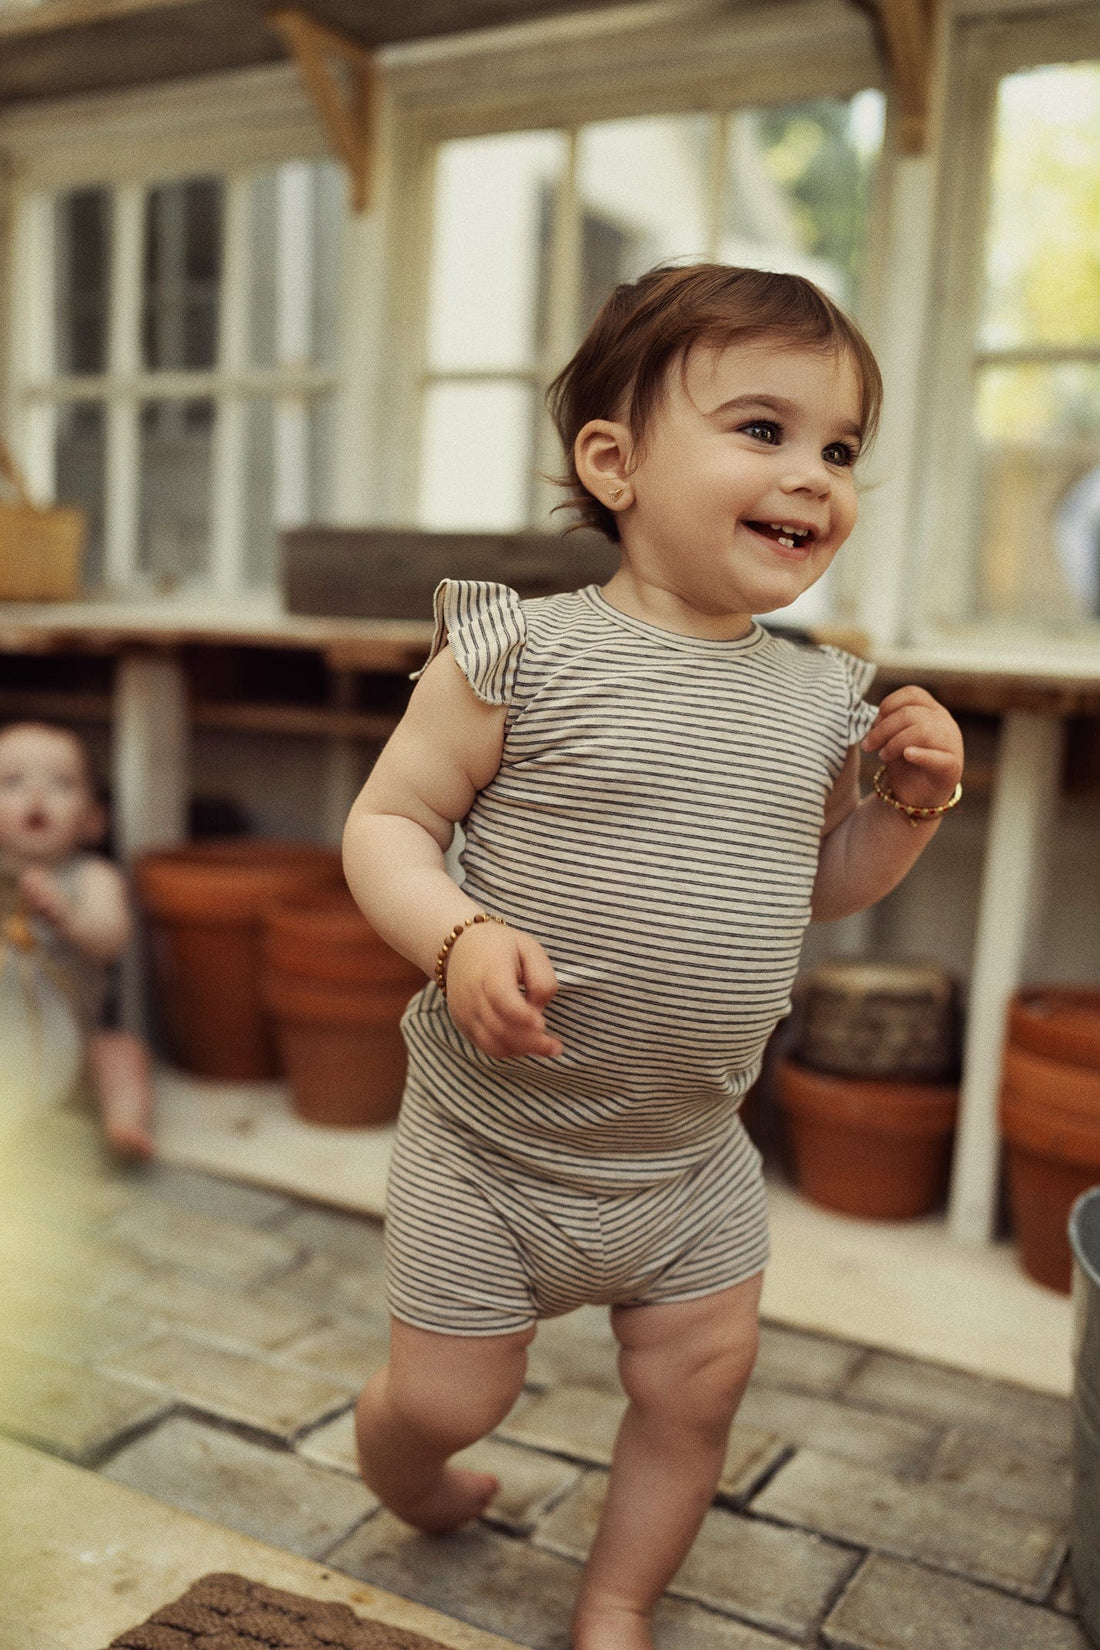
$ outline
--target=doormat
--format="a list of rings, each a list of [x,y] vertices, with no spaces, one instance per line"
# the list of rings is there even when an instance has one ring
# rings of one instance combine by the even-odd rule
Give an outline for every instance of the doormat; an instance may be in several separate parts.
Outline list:
[[[199,1578],[180,1599],[157,1610],[147,1621],[116,1636],[105,1650],[448,1650],[439,1641],[412,1631],[359,1617],[346,1603],[321,1601],[267,1586],[236,1574],[218,1573]]]

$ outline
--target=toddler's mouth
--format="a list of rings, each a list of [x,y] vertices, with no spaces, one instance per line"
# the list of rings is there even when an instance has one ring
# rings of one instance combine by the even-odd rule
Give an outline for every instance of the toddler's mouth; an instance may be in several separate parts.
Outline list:
[[[800,549],[810,543],[817,536],[812,528],[797,526],[791,524],[750,521],[746,524],[754,531],[787,549]]]
[[[30,832],[40,832],[46,828],[50,822],[48,816],[43,810],[35,810],[25,815],[24,828]]]

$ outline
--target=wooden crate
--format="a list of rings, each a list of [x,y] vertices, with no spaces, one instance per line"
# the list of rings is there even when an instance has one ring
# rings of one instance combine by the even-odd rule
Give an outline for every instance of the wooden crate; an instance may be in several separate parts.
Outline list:
[[[543,596],[607,581],[618,567],[618,549],[600,534],[586,529],[563,536],[549,533],[458,533],[389,528],[347,528],[313,525],[286,531],[282,534],[283,584],[288,611],[302,615],[427,620],[432,612],[432,592],[442,578],[496,581],[508,585],[524,597]]]

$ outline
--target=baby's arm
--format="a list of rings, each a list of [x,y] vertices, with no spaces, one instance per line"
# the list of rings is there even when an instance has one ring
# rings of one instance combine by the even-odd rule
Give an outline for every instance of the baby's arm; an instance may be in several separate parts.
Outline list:
[[[105,860],[90,857],[80,866],[72,896],[68,896],[58,878],[46,869],[35,866],[24,871],[20,883],[22,898],[31,911],[45,919],[78,951],[95,963],[108,964],[117,959],[128,943],[131,931],[130,913],[124,882],[117,868]]]
[[[874,795],[859,800],[858,749],[852,749],[829,800],[812,903],[813,920],[834,921],[874,904],[901,881],[938,829],[939,817],[912,825],[907,817]],[[899,801],[911,807],[937,807],[949,800],[963,772],[963,746],[960,731],[950,714],[923,689],[913,686],[897,690],[882,701],[876,721],[863,743],[863,750],[877,753],[885,767],[890,788]]]
[[[369,920],[383,938],[428,975],[433,975],[438,952],[452,928],[476,915],[480,907],[449,877],[443,860],[458,821],[466,817],[477,793],[496,775],[502,757],[506,707],[483,703],[472,691],[448,648],[443,649],[421,676],[402,721],[386,745],[352,809],[344,835],[344,867],[350,889]],[[494,1058],[560,1054],[562,1044],[546,1032],[542,1010],[558,989],[553,969],[540,943],[521,930],[485,922],[465,931],[452,947],[447,964],[447,1001],[453,1020],[482,1051]]]

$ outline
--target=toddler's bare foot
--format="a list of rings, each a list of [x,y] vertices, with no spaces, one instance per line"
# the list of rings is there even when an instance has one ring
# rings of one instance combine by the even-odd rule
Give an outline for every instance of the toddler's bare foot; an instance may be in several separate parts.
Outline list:
[[[427,1533],[447,1534],[481,1515],[499,1489],[499,1481],[495,1476],[455,1467],[445,1466],[434,1483],[426,1492],[397,1504],[390,1502],[390,1509],[405,1522]]]
[[[146,1126],[141,1121],[131,1122],[108,1117],[104,1119],[104,1132],[109,1145],[121,1158],[148,1160],[155,1156],[155,1143]]]
[[[578,1609],[572,1624],[572,1650],[654,1650],[650,1616],[627,1608],[609,1605]]]

